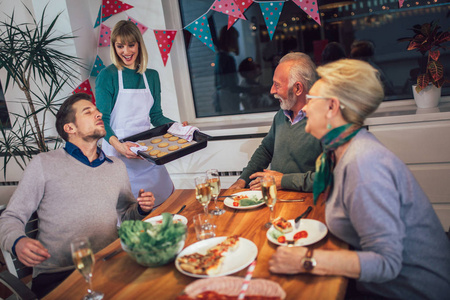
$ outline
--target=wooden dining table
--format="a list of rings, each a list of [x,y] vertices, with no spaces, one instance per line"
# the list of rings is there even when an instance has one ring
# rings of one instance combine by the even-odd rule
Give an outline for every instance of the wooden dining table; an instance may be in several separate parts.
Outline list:
[[[318,276],[310,274],[283,275],[271,273],[269,269],[269,260],[276,250],[278,246],[270,242],[266,236],[267,229],[264,225],[269,219],[269,208],[264,205],[259,207],[247,210],[239,210],[225,206],[223,201],[218,201],[218,206],[224,208],[226,212],[216,218],[216,236],[238,235],[251,241],[257,246],[258,250],[256,267],[253,273],[253,278],[262,278],[277,282],[286,292],[286,299],[344,299],[347,283],[347,278],[340,276]],[[107,260],[102,260],[105,256],[121,248],[120,240],[118,239],[94,255],[96,260],[92,280],[94,290],[103,292],[106,299],[173,299],[182,294],[185,287],[198,279],[183,274],[176,269],[174,262],[158,267],[144,267],[135,262],[128,254],[123,251]],[[146,218],[150,218],[165,212],[176,213],[184,204],[186,208],[180,213],[188,219],[187,234],[185,248],[197,242],[196,236],[192,220],[195,215],[203,212],[203,207],[195,200],[195,190],[177,190],[160,206],[149,214]],[[278,199],[306,199],[302,202],[298,201],[288,202],[277,201],[274,212],[275,217],[282,216],[286,219],[292,219],[300,215],[309,205],[314,206],[308,218],[318,220],[325,223],[325,205],[323,199],[319,199],[317,205],[313,204],[312,194],[279,190]],[[71,275],[43,299],[82,299],[87,290],[87,284],[82,276],[78,271],[74,271]],[[348,245],[328,232],[325,238],[310,246],[316,249],[348,249]],[[245,277],[247,267],[229,276]],[[221,195],[226,195],[244,190],[222,190]],[[211,210],[214,206],[213,201],[209,206]]]

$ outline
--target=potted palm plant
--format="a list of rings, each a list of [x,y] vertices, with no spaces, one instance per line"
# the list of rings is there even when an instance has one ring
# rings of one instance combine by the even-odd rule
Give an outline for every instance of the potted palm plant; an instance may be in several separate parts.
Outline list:
[[[450,33],[448,29],[443,31],[439,30],[442,28],[435,21],[420,25],[416,25],[411,29],[414,33],[414,37],[402,38],[398,41],[409,41],[407,50],[418,50],[422,55],[419,65],[420,69],[420,73],[417,77],[417,84],[413,86],[413,92],[416,105],[420,108],[428,108],[437,106],[439,102],[441,93],[441,88],[446,81],[449,81],[444,78],[444,68],[442,64],[439,60],[440,54],[440,49],[446,49],[444,44],[450,41]]]
[[[83,67],[79,58],[59,51],[66,41],[76,38],[66,34],[56,34],[55,29],[60,13],[46,25],[44,18],[47,6],[44,9],[39,21],[35,19],[31,11],[25,6],[33,22],[17,24],[14,13],[5,20],[0,22],[0,69],[6,70],[6,81],[4,85],[5,91],[12,84],[23,92],[25,98],[9,100],[19,102],[22,107],[22,111],[11,115],[12,128],[8,131],[0,123],[0,153],[3,157],[3,165],[4,177],[6,177],[6,166],[13,159],[23,170],[33,154],[48,151],[52,148],[59,147],[60,143],[54,139],[50,144],[47,135],[48,130],[47,126],[49,113],[55,115],[59,105],[58,96],[65,85],[72,83],[79,73],[79,67]]]

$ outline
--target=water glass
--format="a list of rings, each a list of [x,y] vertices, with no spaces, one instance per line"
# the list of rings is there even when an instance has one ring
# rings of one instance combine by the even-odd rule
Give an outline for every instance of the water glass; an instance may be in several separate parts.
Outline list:
[[[202,240],[210,238],[215,237],[215,231],[216,227],[215,223],[214,216],[207,214],[199,214],[194,216],[193,222],[196,234],[197,240]]]

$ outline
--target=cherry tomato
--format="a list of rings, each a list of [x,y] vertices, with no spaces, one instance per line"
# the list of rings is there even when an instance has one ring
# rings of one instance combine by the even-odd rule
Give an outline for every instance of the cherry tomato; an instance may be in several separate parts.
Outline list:
[[[277,240],[279,243],[285,243],[286,241],[286,239],[284,235],[280,236],[279,236]]]
[[[300,231],[296,233],[295,232],[294,239],[295,240],[297,240],[302,238],[306,238],[308,235],[308,233],[307,232],[303,230],[304,231]]]
[[[239,201],[234,201],[233,204],[233,206],[237,207],[238,205],[239,207]]]

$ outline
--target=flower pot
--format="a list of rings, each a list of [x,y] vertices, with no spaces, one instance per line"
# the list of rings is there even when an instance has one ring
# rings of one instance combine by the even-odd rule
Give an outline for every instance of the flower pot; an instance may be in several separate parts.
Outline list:
[[[430,108],[438,106],[440,100],[441,94],[441,88],[438,88],[431,84],[424,89],[422,89],[418,94],[416,90],[416,85],[412,86],[413,91],[414,99],[418,108]]]

